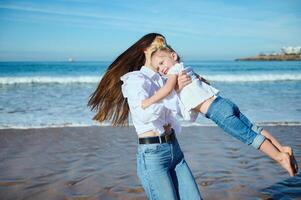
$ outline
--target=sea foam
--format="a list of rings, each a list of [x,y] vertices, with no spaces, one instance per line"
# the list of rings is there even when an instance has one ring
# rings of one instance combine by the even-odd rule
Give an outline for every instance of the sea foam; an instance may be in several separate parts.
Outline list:
[[[11,84],[49,84],[53,83],[58,84],[78,84],[97,83],[101,80],[102,76],[22,76],[14,77],[8,76],[6,77],[0,77],[0,85]],[[297,81],[301,80],[301,74],[299,73],[294,74],[290,73],[285,73],[283,74],[246,74],[226,75],[222,74],[212,75],[204,75],[202,76],[210,81],[221,82],[247,82],[278,81]]]
[[[50,128],[54,128],[75,127],[81,127],[102,126],[111,126],[113,127],[111,123],[108,122],[104,123],[99,123],[92,121],[94,122],[88,123],[68,123],[56,124],[50,123],[52,124],[23,125],[3,124],[0,125],[0,130],[3,129],[33,129]],[[301,121],[265,121],[261,122],[253,122],[256,124],[262,126],[301,126]],[[197,126],[204,127],[209,127],[218,126],[212,122],[208,123],[193,122],[189,122],[181,121],[181,126],[184,127],[199,127]],[[130,121],[129,126],[133,126],[133,125]]]
[[[59,76],[55,77],[51,76],[25,76],[21,77],[0,77],[0,84],[47,84],[51,83],[62,84],[84,83],[96,83],[100,81],[101,77],[95,76]]]
[[[296,81],[301,80],[301,74],[290,74],[286,73],[288,74],[253,74],[249,75],[247,74],[239,75],[241,74],[233,75],[211,75],[205,76],[203,77],[209,80],[209,81],[226,82],[253,82],[272,81]]]

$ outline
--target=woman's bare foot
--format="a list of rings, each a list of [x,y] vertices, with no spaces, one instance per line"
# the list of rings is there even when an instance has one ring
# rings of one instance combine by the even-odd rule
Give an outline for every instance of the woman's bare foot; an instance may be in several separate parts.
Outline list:
[[[292,164],[294,174],[296,174],[298,171],[298,164],[294,156],[292,148],[288,146],[283,146],[281,150],[281,152],[283,152],[289,154],[291,162],[291,166]]]
[[[280,152],[278,157],[277,162],[288,172],[290,176],[294,176],[295,174],[294,170],[291,163],[290,155],[288,153]]]

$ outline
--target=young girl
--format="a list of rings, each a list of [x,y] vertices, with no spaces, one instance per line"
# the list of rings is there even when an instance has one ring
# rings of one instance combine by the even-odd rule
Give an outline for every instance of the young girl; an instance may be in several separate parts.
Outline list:
[[[252,144],[257,150],[266,138],[273,144],[268,149],[269,153],[274,155],[273,159],[276,160],[292,177],[298,172],[298,165],[294,158],[291,148],[282,146],[268,131],[254,125],[242,114],[237,106],[233,102],[218,95],[219,91],[198,78],[191,68],[185,68],[186,73],[191,74],[192,82],[181,90],[178,94],[180,102],[184,105],[184,112],[190,111],[201,113],[213,121],[226,132],[243,142],[249,145]],[[146,108],[154,103],[158,102],[169,95],[174,90],[177,80],[178,75],[184,68],[183,63],[179,63],[177,54],[170,48],[166,47],[162,47],[154,51],[151,58],[152,65],[156,67],[157,71],[168,78],[166,84],[152,96],[142,101],[142,108]]]

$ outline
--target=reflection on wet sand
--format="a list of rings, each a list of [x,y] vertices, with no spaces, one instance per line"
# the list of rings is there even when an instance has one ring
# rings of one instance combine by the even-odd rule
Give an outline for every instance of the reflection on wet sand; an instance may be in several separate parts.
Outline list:
[[[144,192],[136,175],[136,137],[133,127],[127,128],[97,127],[78,127],[76,128],[58,128],[15,130],[0,130],[0,199],[102,199],[106,200],[121,199],[146,199]],[[270,198],[277,199],[281,197],[286,198],[301,198],[301,178],[300,174],[295,177],[287,179],[288,175],[281,167],[258,151],[241,143],[225,134],[218,127],[186,127],[178,136],[178,140],[195,177],[204,199],[239,199]],[[267,127],[273,134],[277,138],[285,144],[294,147],[296,159],[300,164],[301,152],[301,139],[298,135],[300,131],[300,126],[279,126],[277,127]]]

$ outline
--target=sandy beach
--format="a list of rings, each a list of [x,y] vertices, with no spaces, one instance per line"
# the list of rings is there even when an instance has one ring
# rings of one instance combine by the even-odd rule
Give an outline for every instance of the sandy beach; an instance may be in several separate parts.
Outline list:
[[[0,200],[37,199],[100,199],[104,200],[135,199],[147,199],[136,175],[136,134],[133,127],[119,128],[93,126],[87,127],[48,128],[38,129],[0,129]],[[290,178],[287,173],[274,162],[255,149],[245,145],[223,133],[219,127],[184,127],[182,133],[176,136],[195,177],[204,199],[278,199],[282,197],[290,199],[301,199],[301,177],[300,172],[296,177]],[[300,134],[301,126],[270,126],[266,128],[272,132],[274,136],[284,144],[292,146],[299,165],[301,160],[301,139]]]

